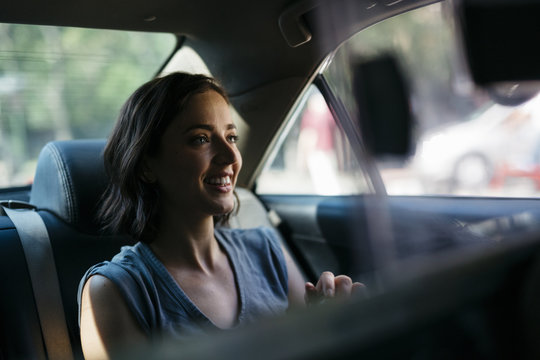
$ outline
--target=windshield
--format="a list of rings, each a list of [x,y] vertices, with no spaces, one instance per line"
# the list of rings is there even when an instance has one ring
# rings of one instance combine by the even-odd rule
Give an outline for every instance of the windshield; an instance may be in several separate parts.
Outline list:
[[[104,30],[9,24],[0,24],[0,187],[31,184],[38,153],[47,141],[80,138],[105,138],[110,131],[122,104],[137,87],[155,75],[172,51],[176,41],[174,35]]]
[[[448,195],[524,197],[537,197],[540,193],[540,98],[536,97],[522,106],[504,106],[493,102],[487,92],[474,86],[469,77],[459,48],[451,9],[447,3],[437,3],[388,19],[360,32],[342,45],[323,74],[353,116],[357,111],[351,88],[352,64],[369,60],[379,56],[390,54],[396,58],[408,83],[410,91],[410,102],[415,122],[413,140],[415,144],[409,157],[376,160],[387,191],[390,195]]]

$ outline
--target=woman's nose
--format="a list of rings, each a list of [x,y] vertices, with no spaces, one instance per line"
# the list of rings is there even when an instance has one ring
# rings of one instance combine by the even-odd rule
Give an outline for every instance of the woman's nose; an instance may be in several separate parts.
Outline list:
[[[225,140],[220,140],[217,145],[215,157],[215,161],[220,164],[233,164],[239,161],[240,154],[238,150],[237,151],[236,145]]]

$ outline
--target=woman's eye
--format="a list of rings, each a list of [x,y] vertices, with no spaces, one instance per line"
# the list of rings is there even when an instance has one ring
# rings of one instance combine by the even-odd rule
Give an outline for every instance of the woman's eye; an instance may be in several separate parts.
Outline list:
[[[239,135],[230,135],[229,137],[229,141],[232,143],[237,143],[239,137],[237,136]]]
[[[209,142],[209,138],[208,137],[204,135],[199,135],[201,136],[195,136],[197,137],[193,138],[192,142],[197,145],[201,145]]]

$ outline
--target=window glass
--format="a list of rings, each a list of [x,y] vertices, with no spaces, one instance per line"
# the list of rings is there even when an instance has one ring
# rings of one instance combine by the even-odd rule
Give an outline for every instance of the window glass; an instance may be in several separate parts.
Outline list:
[[[261,194],[298,194],[339,195],[354,194],[367,191],[367,186],[361,173],[358,168],[358,164],[346,137],[336,123],[322,95],[316,87],[312,85],[303,98],[293,115],[288,128],[284,132],[275,152],[257,181],[257,192]]]
[[[410,100],[416,123],[414,133],[415,150],[407,159],[377,159],[380,172],[389,194],[400,195],[436,194],[486,196],[535,196],[540,193],[540,101],[538,97],[520,106],[505,106],[494,103],[486,92],[473,86],[465,70],[455,34],[450,9],[445,3],[437,3],[386,20],[360,32],[340,47],[324,75],[352,114],[356,113],[350,82],[353,63],[389,53],[397,58],[406,78],[411,91]]]
[[[0,125],[0,187],[31,184],[38,153],[47,141],[77,138],[103,138],[107,136],[115,121],[121,106],[127,98],[139,85],[153,77],[175,47],[174,35],[58,27],[9,24],[0,24]]]
[[[184,45],[178,50],[167,64],[162,74],[165,74],[177,71],[181,71],[196,74],[202,74],[212,76],[206,64],[196,51],[192,47]]]

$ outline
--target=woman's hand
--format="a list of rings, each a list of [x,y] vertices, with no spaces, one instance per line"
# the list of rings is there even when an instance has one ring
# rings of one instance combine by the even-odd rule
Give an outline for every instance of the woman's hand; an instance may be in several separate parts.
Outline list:
[[[364,284],[357,282],[353,282],[351,278],[345,275],[334,276],[332,272],[327,271],[322,273],[316,285],[310,282],[305,283],[305,301],[307,305],[312,305],[324,303],[328,299],[346,299],[352,296],[361,295],[365,294],[366,289]]]

